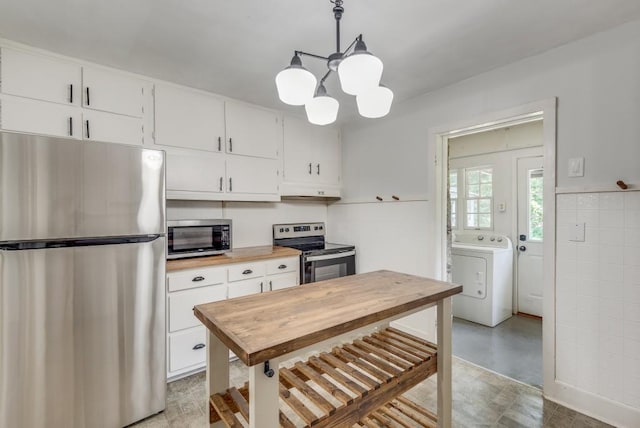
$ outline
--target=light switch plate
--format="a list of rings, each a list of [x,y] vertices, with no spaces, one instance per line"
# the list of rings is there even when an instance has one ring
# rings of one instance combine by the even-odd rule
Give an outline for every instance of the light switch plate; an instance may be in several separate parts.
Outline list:
[[[498,204],[498,211],[501,212],[505,212],[506,210],[506,203],[503,202]]]
[[[584,242],[585,240],[585,223],[575,223],[572,228],[570,232],[570,236],[569,240],[575,242]]]
[[[584,157],[580,157],[578,158],[573,158],[569,159],[568,164],[568,177],[584,177]]]

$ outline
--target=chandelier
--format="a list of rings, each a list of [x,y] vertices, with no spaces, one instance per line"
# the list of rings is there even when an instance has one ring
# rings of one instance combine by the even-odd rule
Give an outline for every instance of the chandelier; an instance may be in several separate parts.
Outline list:
[[[304,105],[309,122],[318,125],[331,124],[336,120],[339,108],[339,102],[327,93],[324,83],[331,74],[337,72],[343,92],[356,96],[357,107],[360,115],[369,118],[377,118],[385,116],[390,110],[394,93],[388,88],[380,84],[383,68],[382,60],[368,52],[361,33],[342,53],[340,37],[340,21],[344,12],[343,0],[329,0],[334,4],[333,11],[336,23],[336,52],[326,57],[301,51],[295,51],[290,65],[278,73],[275,80],[280,100],[287,104],[297,106]],[[311,72],[302,66],[301,55],[326,61],[328,70],[319,82]]]

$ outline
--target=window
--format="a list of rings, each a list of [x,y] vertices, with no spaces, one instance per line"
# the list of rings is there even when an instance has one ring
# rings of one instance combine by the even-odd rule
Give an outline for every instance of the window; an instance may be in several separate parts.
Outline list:
[[[543,241],[543,172],[540,168],[536,170],[530,170],[528,180],[528,218],[529,240],[536,241]]]
[[[450,217],[450,224],[452,229],[457,228],[457,220],[458,182],[458,170],[450,170],[449,175],[449,185],[450,211],[449,209]]]
[[[464,229],[492,229],[492,176],[493,172],[492,168],[483,167],[481,168],[469,168],[465,169],[465,216]]]

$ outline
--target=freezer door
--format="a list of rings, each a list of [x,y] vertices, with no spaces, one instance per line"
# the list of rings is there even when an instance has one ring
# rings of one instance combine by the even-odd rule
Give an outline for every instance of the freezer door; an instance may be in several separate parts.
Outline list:
[[[151,242],[131,244],[15,251],[0,251],[0,427],[93,427],[118,428],[165,409],[166,388],[165,325],[165,239],[159,238]]]
[[[165,197],[164,152],[122,145],[9,133],[0,133],[0,241],[45,240],[67,238],[157,234],[163,234],[165,226]]]

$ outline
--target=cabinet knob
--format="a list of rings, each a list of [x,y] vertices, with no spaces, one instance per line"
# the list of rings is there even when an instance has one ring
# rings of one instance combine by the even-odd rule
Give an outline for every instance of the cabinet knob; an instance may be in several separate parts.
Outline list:
[[[205,278],[202,276],[197,276],[192,279],[192,282],[199,282],[204,280]]]
[[[200,344],[196,344],[192,349],[194,350],[198,350],[204,348],[206,345],[202,343],[198,343]]]
[[[320,164],[317,164],[317,175],[320,175]]]
[[[69,117],[69,136],[73,136],[73,117]]]
[[[247,269],[243,271],[242,274],[245,275],[251,274],[254,272],[250,269]]]
[[[89,120],[87,120],[85,121],[86,127],[86,135],[87,139],[90,139],[90,127]]]
[[[309,169],[308,168],[308,172],[311,176],[312,172],[312,163],[309,163],[308,167]]]
[[[232,192],[232,177],[230,177],[229,180],[229,192]]]
[[[223,188],[223,177],[220,177],[219,184],[219,191],[222,192]]]
[[[261,293],[264,292],[263,286],[263,282],[260,283]]]
[[[233,150],[233,146],[232,139],[230,136],[229,141],[229,152],[232,152]]]
[[[73,104],[73,84],[70,84],[69,87],[69,103],[72,104]]]
[[[218,137],[218,151],[221,151],[221,137]]]
[[[278,266],[278,269],[286,269],[287,267],[287,265],[283,264],[282,264]]]
[[[90,106],[90,89],[87,85],[86,90],[86,105],[89,106]]]

